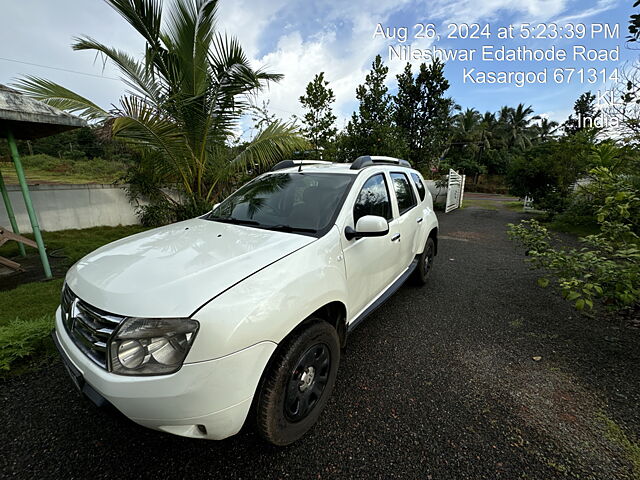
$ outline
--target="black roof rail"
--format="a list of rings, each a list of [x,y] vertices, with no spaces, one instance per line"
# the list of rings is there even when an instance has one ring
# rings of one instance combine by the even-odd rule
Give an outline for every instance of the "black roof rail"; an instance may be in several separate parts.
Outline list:
[[[377,165],[396,165],[411,168],[411,165],[408,161],[391,157],[381,156],[372,156],[368,155],[358,157],[352,164],[350,168],[352,170],[358,170],[367,167]]]
[[[283,160],[272,167],[270,171],[275,171],[284,169],[289,168],[297,167],[301,165],[306,166],[306,165],[327,164],[331,164],[332,162],[317,160]]]

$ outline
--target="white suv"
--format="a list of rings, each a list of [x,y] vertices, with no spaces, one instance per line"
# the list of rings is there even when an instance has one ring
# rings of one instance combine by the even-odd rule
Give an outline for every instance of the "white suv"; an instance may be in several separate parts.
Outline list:
[[[134,235],[103,247],[83,258],[68,271],[53,338],[76,386],[97,405],[111,404],[126,416],[144,426],[187,437],[220,439],[236,434],[250,416],[261,435],[273,444],[286,445],[300,438],[316,422],[334,387],[341,351],[350,332],[410,276],[419,284],[426,283],[437,248],[438,224],[430,194],[421,175],[402,160],[366,156],[350,164],[285,161],[242,187],[204,216]]]

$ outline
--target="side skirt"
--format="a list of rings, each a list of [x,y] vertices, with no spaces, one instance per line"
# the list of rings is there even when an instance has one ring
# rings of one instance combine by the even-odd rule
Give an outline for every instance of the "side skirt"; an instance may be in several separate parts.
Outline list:
[[[384,304],[406,281],[418,266],[418,258],[415,258],[405,272],[393,283],[368,307],[356,318],[347,325],[347,334],[349,334],[365,319],[378,308]]]

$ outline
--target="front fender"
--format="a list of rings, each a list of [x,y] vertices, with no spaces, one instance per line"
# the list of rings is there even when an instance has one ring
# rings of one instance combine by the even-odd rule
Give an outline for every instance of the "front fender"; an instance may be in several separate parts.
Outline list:
[[[200,362],[225,356],[264,341],[279,343],[298,325],[313,312],[330,302],[339,301],[346,305],[346,275],[337,226],[323,237],[250,276],[204,305],[192,317],[200,322],[200,329],[186,360],[187,363]]]

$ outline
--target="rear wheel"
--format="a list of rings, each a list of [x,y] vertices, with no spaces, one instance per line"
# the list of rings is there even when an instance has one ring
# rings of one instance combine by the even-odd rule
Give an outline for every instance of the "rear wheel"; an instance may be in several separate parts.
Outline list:
[[[414,284],[421,286],[427,283],[432,269],[435,256],[435,243],[432,237],[428,237],[423,253],[418,256],[418,264],[413,274],[412,280]]]
[[[312,323],[280,346],[272,363],[265,375],[258,395],[256,416],[258,433],[269,442],[280,446],[287,445],[299,439],[315,424],[333,390],[339,364],[340,350],[339,338],[334,328],[322,319],[312,318]]]

